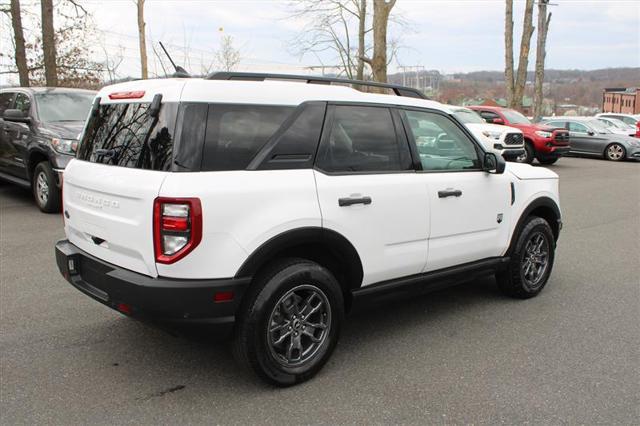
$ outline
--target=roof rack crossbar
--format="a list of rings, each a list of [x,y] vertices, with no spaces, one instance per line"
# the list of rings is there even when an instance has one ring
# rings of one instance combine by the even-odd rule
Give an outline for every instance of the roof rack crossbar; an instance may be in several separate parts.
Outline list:
[[[325,84],[338,83],[363,86],[386,88],[390,89],[398,96],[410,97],[424,99],[428,99],[422,92],[414,88],[399,85],[369,81],[344,79],[340,78],[300,75],[262,73],[240,72],[216,72],[208,75],[205,79],[212,80],[235,80],[254,81],[277,80],[298,80],[306,82],[308,84]]]

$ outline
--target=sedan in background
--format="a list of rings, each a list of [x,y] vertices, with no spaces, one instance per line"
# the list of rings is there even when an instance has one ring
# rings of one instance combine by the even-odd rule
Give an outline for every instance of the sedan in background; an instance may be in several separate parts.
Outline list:
[[[613,113],[601,113],[596,115],[596,117],[614,118],[620,120],[629,125],[635,127],[635,135],[633,136],[640,138],[640,114],[632,115],[633,114]]]
[[[544,124],[555,127],[561,127],[566,128],[569,132],[570,138],[571,154],[595,156],[599,156],[612,161],[620,161],[626,159],[631,159],[640,160],[640,142],[637,138],[613,133],[600,121],[596,118],[568,117],[559,117],[544,122]]]
[[[610,130],[614,133],[619,134],[630,136],[635,136],[636,132],[635,126],[630,125],[619,119],[601,116],[596,117],[596,119],[602,122]]]

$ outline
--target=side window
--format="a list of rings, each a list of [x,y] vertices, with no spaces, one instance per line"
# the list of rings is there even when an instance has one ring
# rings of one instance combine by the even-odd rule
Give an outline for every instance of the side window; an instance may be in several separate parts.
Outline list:
[[[201,171],[244,170],[258,152],[278,129],[295,108],[287,106],[261,105],[224,105],[214,104],[209,106]]]
[[[583,133],[588,133],[588,131],[587,127],[582,124],[574,122],[569,122],[568,124],[568,128],[570,132]]]
[[[550,122],[547,122],[546,125],[551,127],[562,128],[566,128],[566,122],[558,121],[554,121]]]
[[[323,136],[320,149],[318,154],[317,165],[320,169],[330,172],[373,172],[402,171],[411,168],[409,149],[406,143],[402,148],[397,139],[394,123],[389,109],[384,107],[356,106],[341,105],[333,107],[333,119],[330,128],[324,130],[329,133]]]
[[[475,144],[469,138],[452,120],[445,116],[436,113],[413,111],[405,111],[406,121],[415,142],[422,166],[424,171],[451,170],[458,170],[481,169],[481,164]]]
[[[28,96],[22,93],[17,93],[15,101],[14,108],[17,109],[21,110],[25,116],[28,116],[30,110],[31,102]]]
[[[11,108],[15,95],[15,93],[7,92],[3,92],[5,93],[0,93],[0,119],[4,112],[5,110]]]
[[[500,117],[498,114],[490,111],[480,111],[480,114],[483,119],[485,119],[485,121],[489,123],[493,123],[493,120]]]

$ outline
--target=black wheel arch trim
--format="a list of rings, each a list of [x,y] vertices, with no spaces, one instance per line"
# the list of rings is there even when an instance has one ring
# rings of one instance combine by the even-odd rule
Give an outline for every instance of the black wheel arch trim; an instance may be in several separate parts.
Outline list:
[[[511,238],[509,246],[507,251],[507,255],[510,255],[515,247],[519,235],[525,224],[526,219],[535,212],[548,222],[552,229],[556,243],[559,237],[559,233],[562,228],[562,218],[560,209],[557,203],[549,197],[543,196],[532,201],[523,211],[519,218]]]
[[[363,275],[363,269],[361,260],[357,251],[347,238],[335,231],[326,228],[316,227],[304,227],[286,231],[271,238],[254,250],[241,266],[235,275],[235,278],[253,277],[259,270],[273,260],[295,249],[315,246],[322,247],[328,251],[323,254],[332,256],[340,265],[344,276],[337,279],[345,279],[349,290],[361,287]]]

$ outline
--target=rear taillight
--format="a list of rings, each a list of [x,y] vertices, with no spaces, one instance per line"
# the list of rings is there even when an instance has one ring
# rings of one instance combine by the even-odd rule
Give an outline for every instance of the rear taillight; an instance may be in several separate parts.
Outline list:
[[[200,243],[202,236],[202,212],[200,200],[196,198],[156,198],[154,205],[154,246],[156,262],[166,264],[171,264],[183,258],[189,253]]]

